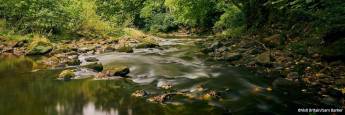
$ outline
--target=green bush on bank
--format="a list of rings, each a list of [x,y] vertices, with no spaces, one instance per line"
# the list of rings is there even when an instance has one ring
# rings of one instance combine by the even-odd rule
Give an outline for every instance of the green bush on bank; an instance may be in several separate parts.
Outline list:
[[[100,16],[96,14],[97,7],[94,0],[30,0],[0,0],[0,17],[6,20],[6,25],[9,25],[7,29],[11,29],[18,33],[24,34],[35,33],[43,34],[48,36],[53,35],[78,34],[77,35],[88,37],[97,37],[104,36],[112,31],[112,27],[108,22],[103,20]]]
[[[318,34],[314,36],[322,34],[330,28],[343,24],[345,9],[345,3],[340,0],[242,0],[0,0],[0,18],[6,20],[5,24],[16,32],[23,33],[39,33],[50,35],[77,34],[81,36],[92,37],[102,37],[108,35],[116,35],[118,28],[129,27],[135,27],[153,32],[166,32],[175,31],[183,28],[190,32],[197,32],[220,33],[230,36],[239,36],[248,32],[260,33],[264,32],[276,34],[282,32],[296,36],[300,36]]]
[[[78,7],[79,2],[72,0],[1,0],[0,11],[0,16],[6,19],[8,23],[7,24],[14,29],[23,33],[37,32],[44,33],[59,33],[67,31],[71,31],[76,30],[80,23],[81,19],[79,13],[82,9]]]

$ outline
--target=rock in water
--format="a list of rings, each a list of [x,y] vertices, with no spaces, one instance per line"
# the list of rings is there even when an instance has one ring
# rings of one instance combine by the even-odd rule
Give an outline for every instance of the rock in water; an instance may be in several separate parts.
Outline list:
[[[59,75],[58,78],[66,80],[70,80],[71,78],[75,77],[75,74],[73,70],[66,70],[62,71]]]
[[[130,71],[129,67],[125,66],[118,66],[114,67],[108,67],[104,69],[104,73],[105,71],[108,75],[112,76],[116,76],[127,77],[127,74],[131,72]]]
[[[94,63],[90,63],[82,66],[83,67],[95,70],[95,71],[100,72],[103,70],[103,65],[101,63],[93,62]]]
[[[27,55],[41,55],[46,54],[52,51],[53,47],[53,45],[51,43],[42,41],[36,41],[32,43],[31,43],[29,47]]]
[[[99,61],[97,58],[93,57],[92,57],[85,58],[85,61],[88,62],[95,62]]]

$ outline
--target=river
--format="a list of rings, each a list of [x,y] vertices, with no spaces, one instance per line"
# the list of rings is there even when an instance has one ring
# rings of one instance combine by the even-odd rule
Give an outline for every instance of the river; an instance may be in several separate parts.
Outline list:
[[[62,70],[58,69],[50,69],[37,71],[33,71],[33,66],[40,66],[35,64],[35,59],[27,57],[5,58],[0,58],[0,113],[3,115],[195,115],[244,114],[288,114],[297,112],[298,105],[309,105],[314,103],[304,95],[299,93],[300,89],[293,89],[297,93],[288,93],[278,90],[271,91],[271,80],[263,76],[258,75],[243,68],[235,67],[225,62],[218,62],[209,60],[197,50],[199,49],[193,43],[201,39],[191,38],[171,38],[162,40],[160,48],[142,49],[135,49],[133,53],[121,53],[115,52],[97,55],[92,56],[99,59],[102,64],[107,65],[124,65],[129,66],[131,71],[128,79],[96,80],[92,78],[76,79],[69,81],[56,80],[56,78]],[[134,97],[130,95],[136,90],[144,90],[153,95],[171,91],[158,88],[167,83],[172,84],[172,90],[181,92],[193,90],[196,86],[202,85],[207,90],[223,91],[221,99],[213,100],[201,100],[182,97],[172,99],[168,102],[163,104],[148,102],[146,97]],[[81,70],[76,74],[83,76],[95,74],[89,71]],[[78,57],[82,60],[90,56],[86,55]]]

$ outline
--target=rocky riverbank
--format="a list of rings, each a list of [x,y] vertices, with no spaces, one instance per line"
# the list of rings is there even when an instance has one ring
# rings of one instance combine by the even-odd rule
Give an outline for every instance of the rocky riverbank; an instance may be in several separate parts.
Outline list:
[[[312,93],[324,103],[341,103],[344,108],[345,86],[345,63],[341,59],[328,61],[324,58],[328,58],[320,53],[310,51],[309,54],[305,55],[298,54],[292,51],[288,46],[294,43],[281,43],[281,39],[279,34],[266,37],[249,37],[238,39],[231,38],[227,39],[208,39],[200,43],[203,52],[211,57],[215,60],[223,61],[236,66],[248,68],[254,72],[266,76],[273,81],[272,84],[273,90],[279,90],[283,88],[290,88],[290,90],[297,86],[306,86],[306,89],[302,89],[301,92],[308,93]]]
[[[147,35],[137,30],[126,28],[127,35],[123,36],[119,38],[109,38],[91,39],[85,38],[70,40],[64,40],[53,42],[43,36],[34,36],[29,40],[26,39],[22,40],[11,40],[1,37],[0,48],[0,56],[25,56],[36,57],[37,60],[33,68],[37,70],[50,68],[67,69],[63,71],[57,78],[67,80],[72,79],[78,76],[74,75],[76,70],[77,69],[69,69],[72,68],[85,68],[98,72],[95,76],[96,78],[105,79],[114,76],[126,77],[129,72],[129,68],[125,66],[121,67],[105,67],[100,63],[98,63],[98,59],[93,57],[89,57],[84,59],[81,59],[82,56],[89,56],[106,53],[113,52],[121,52],[132,53],[133,49],[148,48],[152,48],[159,47],[158,41],[162,39],[153,36]]]

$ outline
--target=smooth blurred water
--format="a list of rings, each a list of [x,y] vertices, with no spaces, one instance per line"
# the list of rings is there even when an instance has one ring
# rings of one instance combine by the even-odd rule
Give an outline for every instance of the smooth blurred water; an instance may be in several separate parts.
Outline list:
[[[303,95],[299,94],[300,89],[294,89],[297,94],[286,94],[280,91],[266,91],[265,89],[270,87],[271,81],[265,77],[256,75],[244,69],[233,67],[223,62],[216,62],[207,60],[194,45],[195,39],[180,38],[178,39],[166,39],[160,43],[163,48],[143,49],[136,49],[134,53],[110,53],[92,56],[97,58],[106,66],[124,65],[129,66],[131,71],[129,79],[105,80],[94,80],[90,78],[67,81],[62,81],[55,79],[61,70],[44,70],[33,72],[32,68],[37,65],[33,59],[26,57],[15,57],[0,58],[0,114],[3,115],[210,115],[229,114],[230,111],[235,114],[287,114],[297,112],[298,103],[309,105],[314,102]],[[219,101],[208,101],[181,99],[168,104],[163,105],[149,102],[144,98],[137,98],[129,96],[136,90],[143,89],[156,94],[166,92],[158,87],[166,83],[172,84],[174,89],[178,91],[188,91],[197,85],[201,84],[208,89],[221,91],[227,89],[226,95]],[[83,59],[91,56],[86,56],[88,55],[79,57]],[[82,70],[79,75],[86,74]]]

